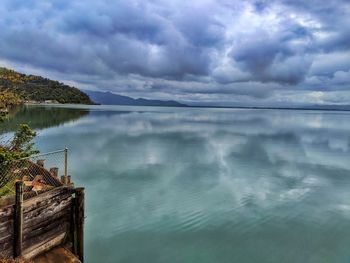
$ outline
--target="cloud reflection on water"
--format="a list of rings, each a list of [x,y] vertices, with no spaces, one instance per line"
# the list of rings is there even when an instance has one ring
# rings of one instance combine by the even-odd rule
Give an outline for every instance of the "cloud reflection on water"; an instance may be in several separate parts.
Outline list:
[[[134,258],[126,252],[114,252],[112,246],[121,245],[121,237],[127,244],[144,247],[140,249],[145,257],[150,256],[143,248],[153,249],[162,240],[169,243],[164,245],[170,256],[178,250],[183,253],[178,262],[188,259],[185,246],[190,246],[199,235],[207,242],[196,248],[198,253],[210,250],[212,254],[223,253],[222,262],[231,262],[234,253],[242,263],[251,258],[248,246],[260,245],[253,254],[264,255],[276,245],[276,239],[283,243],[278,253],[270,254],[270,259],[262,262],[280,262],[284,255],[294,253],[298,248],[300,239],[308,240],[308,244],[303,246],[312,254],[327,245],[327,233],[332,232],[337,234],[328,241],[338,244],[338,250],[327,250],[306,262],[318,262],[321,256],[328,259],[349,256],[347,250],[341,250],[344,240],[350,241],[350,203],[350,161],[350,114],[342,112],[285,111],[269,110],[193,109],[112,107],[105,111],[95,111],[73,123],[52,129],[43,130],[38,141],[40,146],[47,149],[65,144],[71,148],[71,172],[77,185],[86,185],[88,194],[87,247],[92,251],[87,253],[91,259],[96,259],[93,250],[97,241],[99,249],[112,254],[109,263],[117,258],[121,263],[124,256]],[[234,248],[215,248],[216,241],[223,238],[232,245],[241,242]],[[148,234],[155,238],[149,245],[143,238]],[[302,262],[304,255],[294,255],[294,262]],[[175,243],[179,236],[183,245]],[[163,262],[152,257],[153,262]],[[102,226],[93,222],[103,222]]]

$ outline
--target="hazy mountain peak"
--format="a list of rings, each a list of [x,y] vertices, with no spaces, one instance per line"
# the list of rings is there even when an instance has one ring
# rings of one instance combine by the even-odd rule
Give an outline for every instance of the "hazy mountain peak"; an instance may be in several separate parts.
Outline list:
[[[171,100],[166,101],[160,100],[154,100],[142,98],[138,98],[136,99],[126,96],[113,93],[109,91],[101,92],[102,91],[97,91],[83,90],[93,101],[100,104],[111,105],[121,105],[144,106],[165,106],[182,107],[186,107],[187,105]]]

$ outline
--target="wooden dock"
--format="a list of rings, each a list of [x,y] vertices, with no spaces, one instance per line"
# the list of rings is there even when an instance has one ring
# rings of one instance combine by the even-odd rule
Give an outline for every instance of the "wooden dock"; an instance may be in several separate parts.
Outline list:
[[[23,182],[16,182],[16,195],[15,204],[4,207],[0,207],[0,254],[9,257],[16,258],[21,257],[32,260],[42,260],[34,262],[84,262],[84,189],[70,186],[63,186],[57,187],[23,201]],[[68,243],[72,244],[70,254],[68,249],[62,247]],[[72,261],[58,261],[65,257],[70,257]],[[58,260],[52,261],[56,255]],[[75,254],[75,258],[69,256]],[[51,261],[42,261],[46,259]]]
[[[36,262],[51,262],[55,263],[72,262],[84,262],[84,221],[85,217],[84,210],[84,188],[75,188],[70,175],[68,175],[67,163],[68,149],[52,152],[42,155],[35,156],[36,162],[31,159],[22,159],[15,163],[9,171],[15,176],[15,195],[0,201],[0,256],[15,259],[25,259]],[[45,168],[45,157],[63,153],[64,155],[64,174],[59,179],[57,167]]]

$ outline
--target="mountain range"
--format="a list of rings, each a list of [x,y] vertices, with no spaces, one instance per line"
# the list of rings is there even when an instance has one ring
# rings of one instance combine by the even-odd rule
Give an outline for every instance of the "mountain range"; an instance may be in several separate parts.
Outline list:
[[[83,90],[76,88],[54,80],[39,76],[23,74],[0,66],[0,95],[5,96],[5,94],[9,94],[8,96],[29,102],[37,102],[83,104],[89,104],[122,105],[145,106],[157,106],[180,107],[203,107],[226,108],[239,108],[262,109],[283,109],[306,110],[321,110],[350,111],[350,105],[336,105],[314,104],[279,104],[275,103],[271,105],[252,105],[238,104],[229,106],[199,103],[188,105],[172,100],[157,100],[141,98],[136,99],[126,96],[116,94],[111,92]]]
[[[141,98],[136,99],[126,96],[115,94],[111,92],[105,92],[85,90],[81,90],[85,93],[90,97],[90,99],[99,104],[110,105],[121,105],[144,106],[156,106],[179,107],[185,107],[188,105],[171,100],[166,101],[160,100],[153,100]]]
[[[109,92],[82,90],[76,88],[57,81],[39,76],[31,75],[27,75],[4,67],[0,67],[0,92],[9,92],[16,95],[23,101],[32,102],[41,102],[58,103],[65,104],[63,103],[80,104],[90,104],[123,105],[146,106],[162,106],[185,107],[187,105],[171,100],[167,101],[146,99],[142,98],[134,99],[130,97],[120,95]]]

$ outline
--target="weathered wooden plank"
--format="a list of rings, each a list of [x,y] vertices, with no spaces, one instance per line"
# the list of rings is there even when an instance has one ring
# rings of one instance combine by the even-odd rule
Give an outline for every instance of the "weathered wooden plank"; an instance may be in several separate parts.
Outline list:
[[[45,209],[36,210],[32,210],[32,212],[24,214],[24,220],[25,224],[24,228],[34,225],[38,224],[43,221],[50,220],[51,218],[54,219],[56,214],[64,210],[70,211],[70,210],[72,203],[73,198],[69,195],[66,199],[60,200],[60,202],[55,203],[45,207]]]
[[[62,187],[58,187],[51,190],[29,199],[24,202],[24,211],[27,212],[40,206],[40,203],[45,202],[45,201],[53,198],[64,193],[67,193],[72,192],[72,188],[70,187],[64,186],[60,186]]]
[[[66,234],[67,233],[63,232],[56,235],[56,236],[50,239],[42,241],[41,243],[28,249],[23,251],[23,257],[27,259],[29,259],[33,258],[38,255],[50,250],[51,249],[59,245],[64,241]]]
[[[0,228],[2,228],[2,227],[13,223],[13,215],[5,218],[8,219],[1,222],[0,223]]]
[[[44,209],[52,204],[59,203],[62,198],[66,198],[72,195],[68,194],[61,193],[61,194],[50,198],[42,199],[42,201],[35,204],[29,207],[24,209],[24,213],[28,213],[34,211],[34,210],[39,211],[42,209]]]
[[[42,203],[40,207],[27,211],[24,212],[24,217],[25,221],[27,219],[34,218],[41,215],[45,213],[51,213],[51,214],[65,206],[71,203],[72,197],[70,194],[66,195],[67,194],[57,197],[53,200],[45,202],[45,204]]]
[[[59,204],[61,201],[70,197],[72,197],[72,194],[70,193],[61,193],[61,194],[56,196],[52,198],[43,200],[35,206],[32,206],[30,210],[26,209],[24,209],[24,216],[27,216],[33,214],[40,213],[41,210],[43,210],[52,205]]]
[[[0,244],[5,243],[10,241],[8,240],[12,240],[13,237],[11,233],[6,235],[0,236]]]
[[[15,187],[16,185],[16,195],[14,211],[14,257],[18,257],[22,255],[22,251],[23,231],[23,188],[24,186],[23,182],[16,182]]]
[[[2,227],[0,231],[0,253],[1,255],[2,251],[9,249],[11,249],[11,254],[13,251],[13,229],[14,231],[13,224],[13,220],[10,220],[10,221],[2,223]]]
[[[12,216],[14,211],[13,206],[14,205],[9,205],[11,206],[5,206],[7,207],[0,208],[0,218],[5,217]]]
[[[8,221],[13,220],[14,214],[13,216],[13,212],[11,215],[7,216],[0,217],[0,225],[3,224],[7,223]]]
[[[63,223],[63,224],[56,226],[55,228],[48,231],[47,232],[28,239],[28,238],[24,240],[23,244],[23,248],[25,249],[29,249],[30,247],[35,246],[38,244],[40,244],[46,240],[49,240],[53,238],[59,234],[65,232],[63,233],[67,233],[68,225],[67,223]]]
[[[10,248],[2,250],[1,251],[1,256],[6,257],[13,257],[13,247],[10,247]]]
[[[10,219],[6,221],[0,223],[0,234],[3,230],[4,231],[12,226],[13,226],[13,219]],[[1,237],[1,233],[0,235]]]
[[[0,255],[3,253],[1,252],[8,249],[12,249],[12,253],[13,251],[13,240],[10,238],[5,242],[0,243]]]
[[[13,232],[13,220],[10,220],[1,224],[0,225],[0,239],[1,241],[1,237],[8,234],[12,234]]]
[[[13,236],[11,235],[6,236],[2,237],[2,238],[0,242],[0,253],[1,255],[1,251],[12,248],[13,246]]]
[[[51,230],[52,230],[59,227],[63,224],[68,225],[69,223],[69,214],[65,214],[56,220],[50,222],[48,220],[46,224],[39,227],[27,228],[25,233],[24,236],[24,240],[27,240],[36,236],[38,236],[42,234],[45,234]]]
[[[52,223],[59,222],[61,223],[64,222],[70,223],[70,219],[69,215],[70,211],[65,209],[62,209],[64,210],[58,212],[54,215],[49,217],[45,220],[37,221],[33,221],[33,224],[26,224],[24,229],[24,233],[27,233],[44,227]]]
[[[54,221],[58,218],[63,214],[70,213],[71,209],[72,200],[67,200],[67,201],[57,206],[49,207],[48,209],[44,210],[39,214],[32,217],[26,217],[25,222],[24,228],[30,228],[34,227],[38,225],[45,224],[45,222]]]

